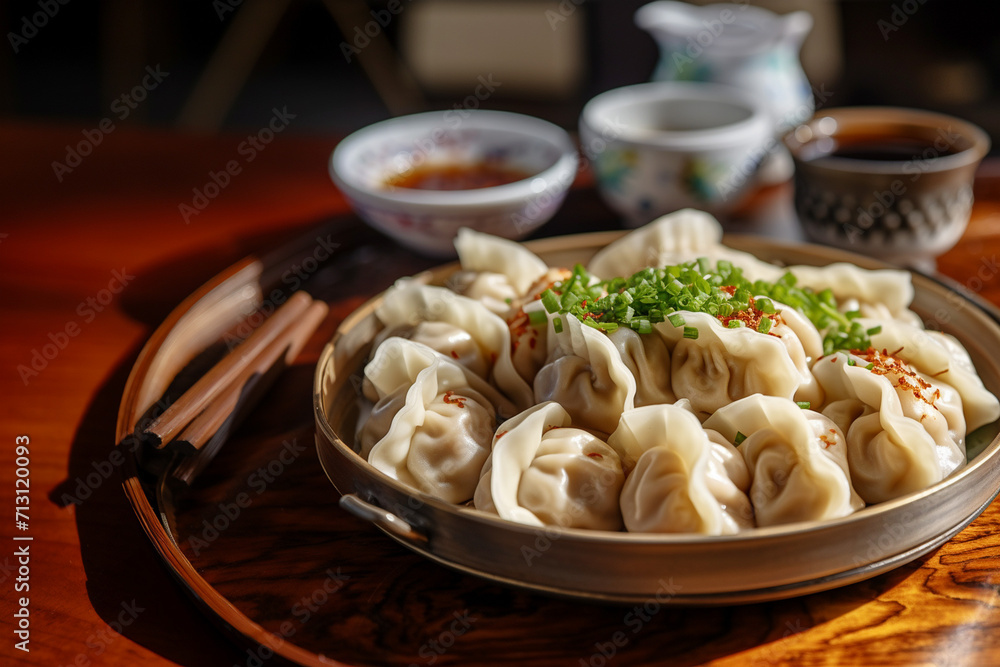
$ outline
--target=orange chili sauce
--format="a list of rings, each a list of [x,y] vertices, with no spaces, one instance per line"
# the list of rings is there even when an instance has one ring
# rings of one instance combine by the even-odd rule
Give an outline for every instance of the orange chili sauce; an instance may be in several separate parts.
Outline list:
[[[492,187],[511,183],[528,178],[532,175],[526,171],[489,162],[481,162],[470,164],[434,164],[424,165],[391,177],[385,181],[385,185],[391,188],[399,188],[440,191],[468,190]]]

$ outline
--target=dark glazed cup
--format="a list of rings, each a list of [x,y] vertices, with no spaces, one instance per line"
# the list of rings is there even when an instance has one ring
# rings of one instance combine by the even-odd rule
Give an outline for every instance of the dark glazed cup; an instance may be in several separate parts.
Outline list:
[[[795,210],[809,239],[899,263],[932,268],[935,257],[955,245],[967,225],[973,200],[972,184],[975,170],[989,149],[990,139],[983,130],[963,120],[933,112],[887,107],[858,107],[823,110],[783,138],[795,162]]]

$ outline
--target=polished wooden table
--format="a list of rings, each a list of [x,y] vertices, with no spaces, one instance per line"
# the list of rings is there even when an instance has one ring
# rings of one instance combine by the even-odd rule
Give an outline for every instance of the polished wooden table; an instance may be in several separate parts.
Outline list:
[[[190,667],[255,664],[253,655],[214,626],[162,565],[122,493],[120,464],[114,455],[114,425],[126,378],[145,340],[187,294],[243,256],[267,249],[332,217],[357,228],[372,247],[392,248],[352,219],[325,173],[334,138],[280,135],[248,161],[238,148],[246,136],[203,137],[121,127],[94,144],[76,127],[0,123],[0,283],[4,296],[0,343],[6,371],[1,377],[2,453],[0,583],[4,599],[0,664],[77,665],[185,665]],[[327,655],[352,664],[468,664],[475,654],[485,662],[582,665],[625,664],[1000,664],[1000,504],[994,503],[980,518],[939,550],[891,573],[845,588],[786,601],[729,608],[656,610],[634,635],[628,607],[569,603],[505,589],[448,571],[401,549],[358,520],[337,513],[330,520],[390,556],[385,559],[352,559],[348,590],[335,604],[355,604],[362,612],[340,609],[344,624],[329,633],[352,641],[329,646]],[[958,246],[939,260],[939,270],[995,303],[1000,303],[1000,169],[989,163],[981,171],[973,220]],[[425,650],[448,624],[431,623],[421,609],[390,605],[393,598],[425,602],[438,584],[447,587],[477,619],[467,633],[451,637],[455,650]],[[583,181],[546,232],[593,230],[612,219]],[[376,263],[377,280],[351,286],[354,300],[429,262],[392,249],[393,263]],[[26,468],[30,502],[16,506],[16,468]],[[88,155],[67,161],[67,151],[83,143]],[[520,622],[522,642],[502,641]],[[423,583],[427,589],[401,595],[398,587]],[[314,452],[305,453],[301,467],[315,471]],[[234,159],[241,169],[227,179],[221,173]],[[323,330],[328,333],[344,313],[336,309]],[[27,461],[17,459],[17,445],[27,442]],[[27,610],[26,632],[18,638],[19,618]],[[318,349],[306,349],[304,360],[314,359]],[[537,621],[540,612],[553,614],[545,624]]]

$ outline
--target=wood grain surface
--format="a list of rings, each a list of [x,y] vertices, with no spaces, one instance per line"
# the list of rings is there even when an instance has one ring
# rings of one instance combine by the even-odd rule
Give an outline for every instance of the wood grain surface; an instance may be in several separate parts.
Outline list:
[[[311,651],[344,663],[363,665],[553,664],[802,665],[882,664],[973,665],[999,664],[1000,507],[997,503],[942,549],[892,573],[845,588],[781,602],[719,608],[584,604],[520,592],[447,570],[405,550],[367,524],[341,511],[315,457],[310,396],[313,363],[337,322],[372,293],[432,262],[411,255],[353,220],[326,175],[325,163],[334,139],[280,136],[187,224],[178,208],[236,153],[241,136],[207,138],[119,128],[59,183],[50,167],[80,135],[80,128],[1,124],[3,202],[0,206],[0,286],[3,290],[2,462],[0,580],[4,601],[0,664],[77,665],[273,665],[259,647],[244,647],[206,616],[160,562],[121,491],[121,464],[114,450],[115,420],[127,377],[144,342],[175,306],[200,285],[250,252],[262,252],[326,219],[340,219],[351,237],[351,273],[343,277],[325,325],[179,503],[180,545],[200,574],[239,610],[268,630]],[[1000,172],[990,163],[981,171],[973,222],[958,246],[939,260],[940,270],[990,300],[1000,304]],[[579,186],[546,232],[568,233],[609,226],[612,219],[590,190]],[[14,442],[18,434],[31,437],[29,529],[21,531],[14,524]],[[30,592],[18,593],[14,535],[30,537]],[[21,596],[30,598],[30,654],[15,650],[15,611]],[[765,196],[788,197],[781,188]]]

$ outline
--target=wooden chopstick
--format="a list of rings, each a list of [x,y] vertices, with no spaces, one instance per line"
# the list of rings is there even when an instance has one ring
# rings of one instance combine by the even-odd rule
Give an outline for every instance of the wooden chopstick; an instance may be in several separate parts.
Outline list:
[[[259,399],[282,370],[293,362],[328,313],[328,304],[315,300],[300,319],[286,327],[276,339],[220,394],[168,445],[184,456],[172,475],[187,484],[209,463],[243,414],[243,408],[254,403]]]
[[[145,441],[157,449],[161,449],[171,441],[215,399],[234,383],[237,377],[255,362],[265,349],[275,341],[286,328],[301,319],[313,301],[310,295],[301,291],[294,294],[241,344],[233,350],[186,391],[145,429],[142,434]]]

